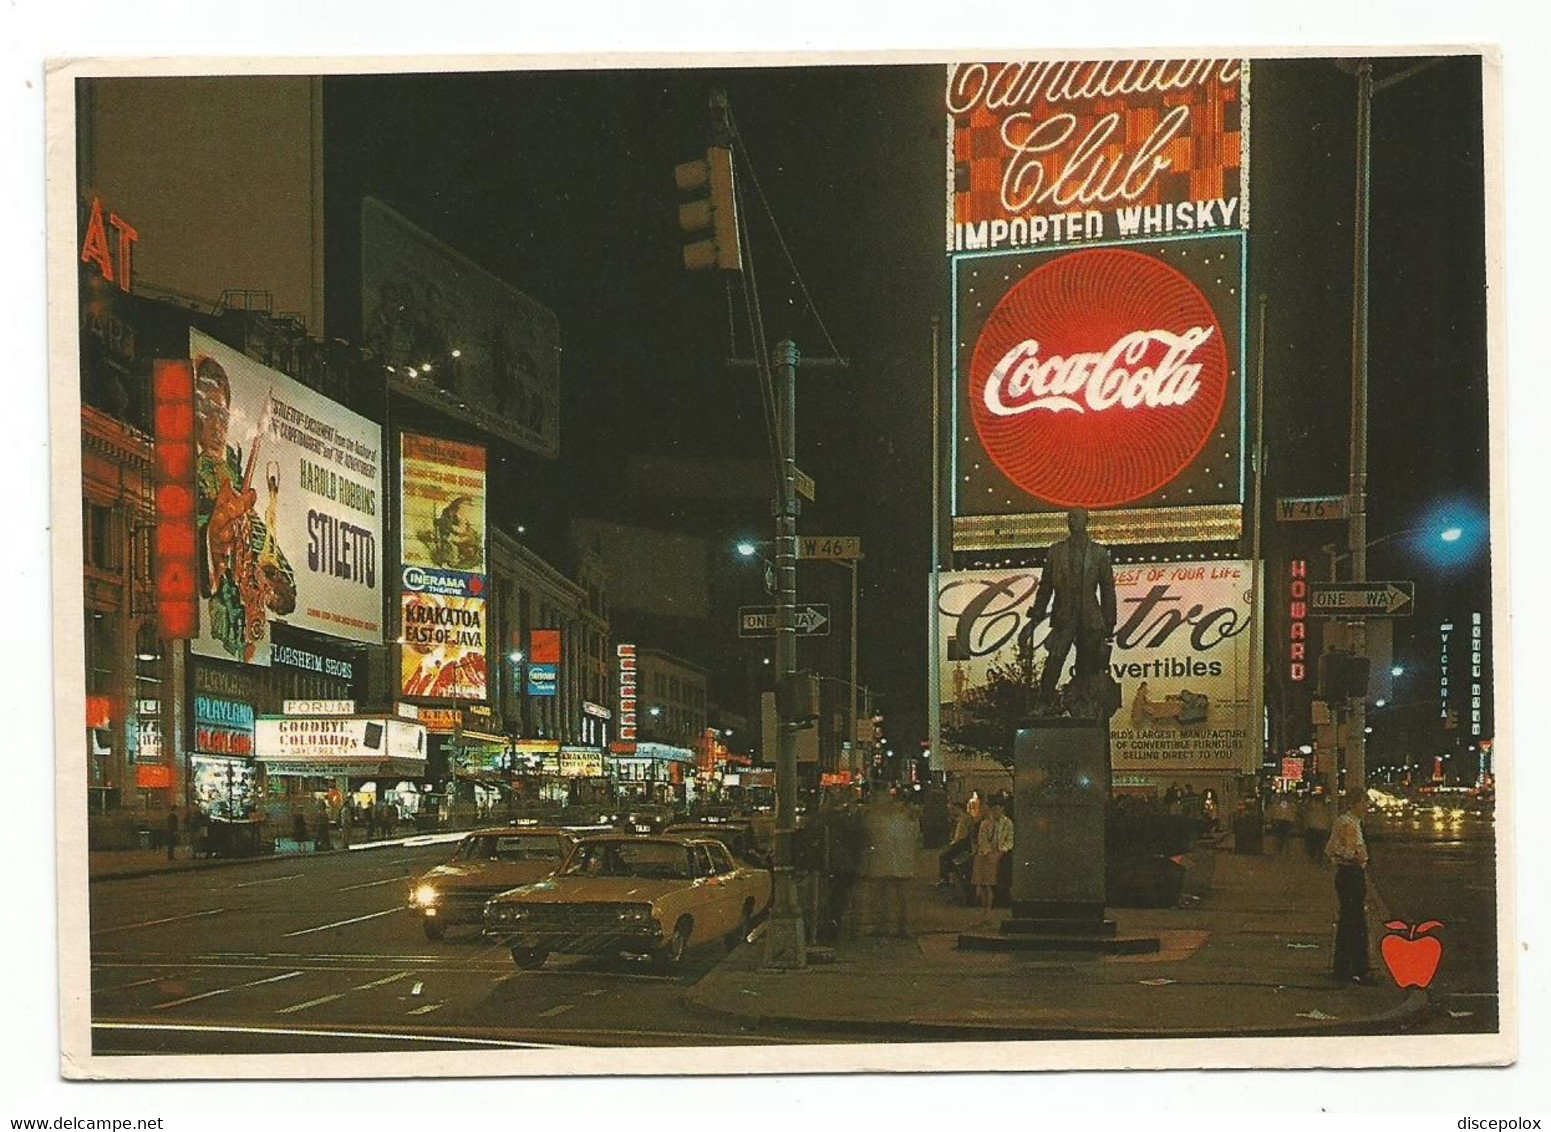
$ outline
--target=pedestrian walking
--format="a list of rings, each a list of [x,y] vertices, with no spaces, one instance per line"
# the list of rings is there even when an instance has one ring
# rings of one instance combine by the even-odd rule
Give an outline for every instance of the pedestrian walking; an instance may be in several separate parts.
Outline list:
[[[308,841],[308,830],[306,817],[299,804],[293,813],[292,824],[292,833],[298,852],[302,851],[302,846]]]
[[[1278,855],[1285,855],[1296,825],[1297,811],[1291,798],[1286,792],[1279,794],[1271,809],[1271,824]]]
[[[909,886],[914,877],[917,854],[921,846],[921,829],[914,811],[895,796],[884,794],[868,807],[863,819],[865,846],[864,870],[872,891],[873,935],[889,934],[903,938],[909,935]]]
[[[980,822],[976,837],[976,852],[972,867],[971,882],[976,889],[984,915],[984,920],[989,921],[994,903],[1001,859],[1014,848],[1014,826],[1012,820],[1006,816],[1004,799],[998,796],[991,800],[988,816]]]
[[[1331,818],[1328,798],[1322,793],[1311,793],[1305,798],[1302,808],[1302,823],[1306,852],[1309,859],[1317,864],[1321,864],[1325,861],[1324,853],[1331,831]]]
[[[196,859],[208,855],[208,821],[203,811],[196,804],[190,811],[186,822],[191,856]]]
[[[367,801],[363,806],[366,826],[366,836],[368,840],[374,840],[376,836],[377,822],[377,807],[373,801]]]
[[[340,810],[340,832],[341,848],[348,850],[349,846],[354,818],[353,804],[347,800]]]
[[[316,848],[321,851],[330,850],[332,846],[330,842],[330,815],[327,800],[319,799],[316,810],[314,821]]]
[[[174,804],[170,809],[164,823],[166,835],[167,861],[174,860],[179,831],[179,818],[177,806]]]
[[[1365,910],[1367,850],[1361,823],[1367,808],[1367,798],[1360,793],[1335,821],[1325,852],[1335,865],[1335,887],[1338,903],[1338,914],[1332,975],[1337,981],[1370,984],[1374,981],[1369,967]]]

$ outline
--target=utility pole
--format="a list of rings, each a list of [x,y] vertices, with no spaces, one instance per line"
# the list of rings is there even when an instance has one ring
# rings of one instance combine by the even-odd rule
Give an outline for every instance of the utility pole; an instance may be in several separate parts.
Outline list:
[[[852,753],[849,762],[859,762],[857,754],[858,692],[857,688],[858,670],[858,560],[849,560],[851,580],[849,699],[847,749]],[[859,764],[856,768],[848,765],[846,769],[860,769]]]
[[[797,806],[796,732],[798,723],[795,607],[796,603],[797,521],[800,510],[797,488],[796,441],[796,381],[799,364],[812,369],[844,369],[849,364],[841,359],[810,359],[802,363],[796,343],[786,338],[772,349],[771,368],[775,386],[779,463],[775,504],[776,625],[775,656],[777,675],[777,746],[773,905],[766,934],[765,966],[792,970],[806,965],[806,938],[797,891],[794,846]]]
[[[1372,62],[1365,59],[1359,63],[1357,72],[1355,217],[1354,222],[1354,293],[1352,339],[1352,389],[1349,464],[1349,523],[1348,542],[1353,582],[1366,582],[1368,425],[1368,313],[1371,117],[1373,87]],[[1366,697],[1359,694],[1351,710],[1350,740],[1347,747],[1347,786],[1359,794],[1366,789],[1365,733]],[[1367,656],[1366,623],[1359,619],[1353,624],[1350,639],[1353,656],[1360,658]]]

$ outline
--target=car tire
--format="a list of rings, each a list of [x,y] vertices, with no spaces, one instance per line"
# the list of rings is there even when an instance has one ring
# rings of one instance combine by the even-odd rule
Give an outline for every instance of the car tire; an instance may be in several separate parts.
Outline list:
[[[441,921],[430,918],[423,918],[422,922],[424,934],[427,939],[433,941],[438,941],[444,938],[447,926]]]
[[[734,951],[741,942],[745,940],[753,928],[754,910],[754,902],[751,897],[744,901],[738,926],[734,930],[726,939],[726,948],[728,952]]]
[[[689,941],[692,928],[692,922],[688,916],[680,918],[668,940],[653,954],[653,964],[657,972],[664,973],[677,969],[681,964],[689,948]]]
[[[510,953],[512,958],[517,967],[524,970],[535,970],[543,966],[549,956],[547,951],[526,948],[518,946],[511,946]]]

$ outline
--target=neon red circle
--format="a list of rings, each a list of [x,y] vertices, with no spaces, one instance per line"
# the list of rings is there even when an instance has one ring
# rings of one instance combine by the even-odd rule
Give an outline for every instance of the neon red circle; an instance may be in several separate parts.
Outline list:
[[[1202,291],[1179,271],[1149,255],[1117,249],[1093,249],[1062,256],[1035,269],[1006,292],[985,323],[971,359],[968,393],[972,420],[987,455],[1013,484],[1040,500],[1063,507],[1107,508],[1136,500],[1163,488],[1195,460],[1218,423],[1228,393],[1228,356],[1221,325]],[[987,385],[996,366],[1027,341],[1038,345],[1017,355],[1043,363],[1080,354],[1105,355],[1130,335],[1153,335],[1130,343],[1140,354],[1128,362],[1123,352],[1113,367],[1098,363],[1075,391],[1067,384],[1009,390],[1006,378],[999,382],[999,403],[1004,410],[1043,400],[1046,404],[1008,415],[999,415],[987,405]],[[1145,383],[1132,387],[1133,405],[1088,400],[1094,370],[1112,373],[1104,389],[1114,391],[1114,370],[1156,372],[1164,368],[1163,396],[1148,398]],[[1180,366],[1200,367],[1188,396]],[[1178,336],[1206,336],[1190,349]],[[1013,363],[1007,372],[1027,375],[1029,368]],[[1068,407],[1056,408],[1050,397],[1064,398]],[[1162,366],[1172,350],[1177,364]]]

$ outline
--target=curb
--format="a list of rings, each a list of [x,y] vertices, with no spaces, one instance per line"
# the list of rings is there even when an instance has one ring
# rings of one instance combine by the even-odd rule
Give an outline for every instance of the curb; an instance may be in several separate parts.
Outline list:
[[[88,884],[135,879],[248,865],[290,863],[376,849],[438,843],[443,840],[449,842],[462,838],[467,830],[435,834],[421,834],[384,841],[375,841],[303,854],[273,854],[234,858],[213,858],[174,867],[152,866],[119,872],[110,872],[93,876],[90,872],[90,856],[88,856]]]
[[[1381,1013],[1353,1020],[1311,1021],[1297,1025],[1253,1026],[1228,1030],[1207,1028],[1166,1030],[1074,1024],[1063,1026],[869,1019],[865,1018],[816,1018],[777,1013],[744,1013],[708,1004],[691,992],[682,996],[683,1005],[694,1012],[724,1020],[735,1020],[780,1030],[811,1030],[877,1037],[883,1030],[904,1040],[954,1040],[983,1041],[993,1037],[1003,1040],[1086,1040],[1222,1038],[1226,1037],[1259,1038],[1326,1035],[1335,1036],[1386,1034],[1407,1029],[1433,1009],[1426,991],[1412,989],[1399,1005]]]

